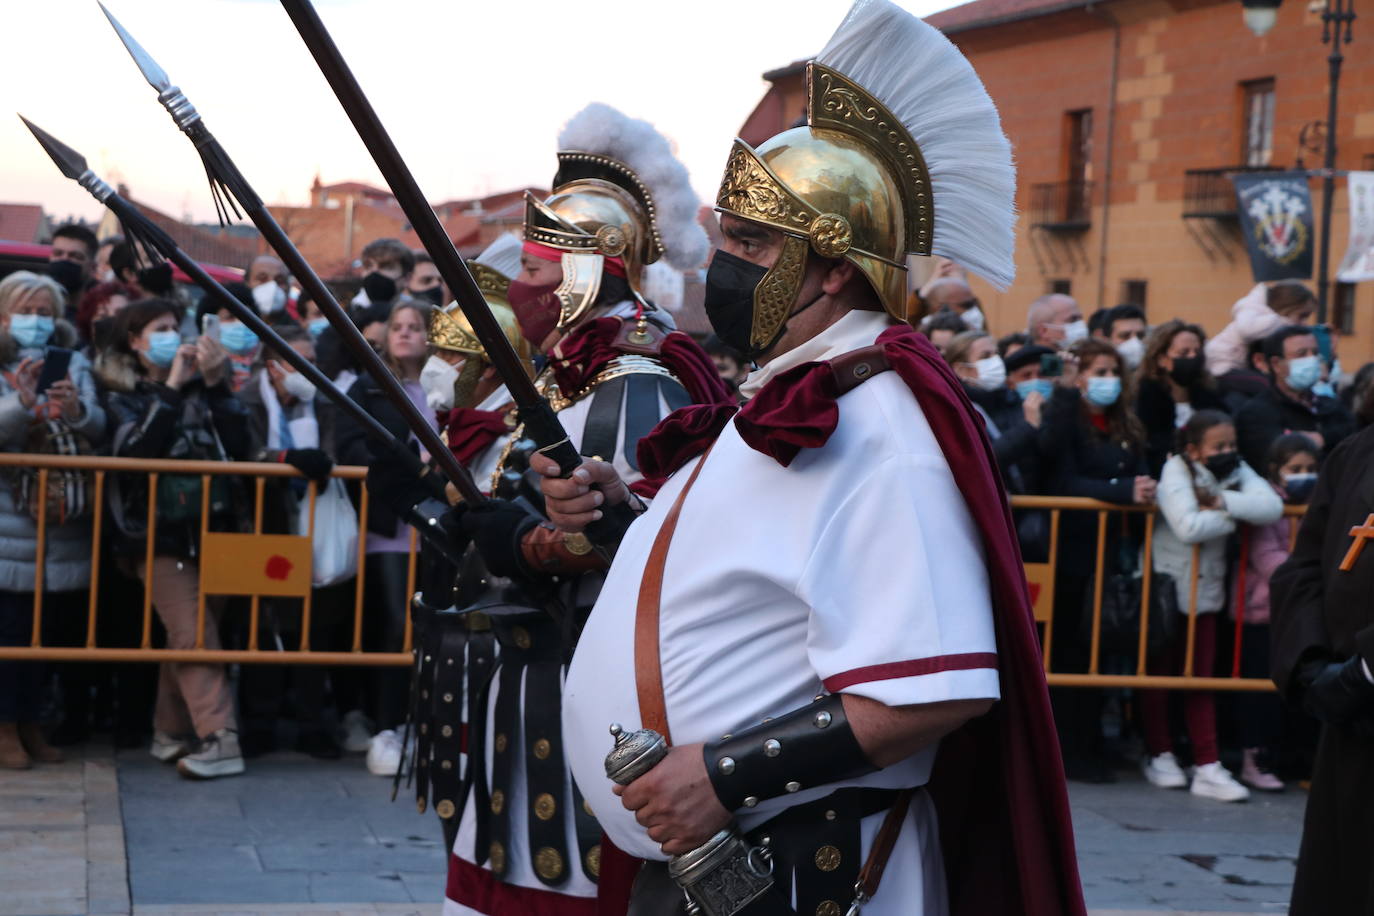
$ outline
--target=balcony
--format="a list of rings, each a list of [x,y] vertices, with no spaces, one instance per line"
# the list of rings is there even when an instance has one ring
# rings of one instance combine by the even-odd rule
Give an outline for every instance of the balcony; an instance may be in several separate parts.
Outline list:
[[[1231,177],[1237,174],[1283,171],[1279,166],[1232,166],[1218,168],[1185,170],[1184,202],[1182,215],[1184,219],[1208,219],[1233,222],[1238,220],[1237,199]]]
[[[1055,232],[1077,232],[1087,230],[1091,225],[1092,182],[1070,181],[1038,184],[1031,185],[1031,227]]]

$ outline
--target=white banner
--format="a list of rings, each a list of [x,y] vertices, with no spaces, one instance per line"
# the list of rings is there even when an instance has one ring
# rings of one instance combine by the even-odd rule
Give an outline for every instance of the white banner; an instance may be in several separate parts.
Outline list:
[[[1336,279],[1341,282],[1352,283],[1374,280],[1374,172],[1366,171],[1348,172],[1348,199],[1351,218],[1348,249],[1338,269]]]

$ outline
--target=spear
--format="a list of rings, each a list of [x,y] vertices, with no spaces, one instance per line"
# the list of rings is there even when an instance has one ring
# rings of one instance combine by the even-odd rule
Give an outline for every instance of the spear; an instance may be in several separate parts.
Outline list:
[[[195,145],[203,161],[221,223],[229,223],[231,210],[236,216],[245,213],[318,306],[366,371],[372,376],[447,477],[469,504],[481,503],[485,498],[465,467],[455,457],[363,335],[317,273],[313,270],[214,136],[209,131],[199,113],[169,77],[103,4],[98,4],[148,82],[159,92],[158,98],[180,128]]]
[[[266,345],[342,409],[359,422],[367,433],[389,446],[418,475],[422,470],[418,457],[360,405],[337,387],[311,362],[302,356],[251,308],[247,306],[215,280],[170,237],[135,206],[116,192],[89,168],[84,156],[20,115],[21,119],[64,176],[75,181],[115,214],[132,240],[157,252],[174,263],[221,308],[227,310],[253,331]]]
[[[583,461],[547,400],[539,393],[493,315],[461,255],[457,251],[323,23],[309,0],[280,0],[413,227],[460,306],[515,403],[527,434],[539,447],[539,451],[557,463],[563,476],[569,476]],[[603,518],[587,527],[587,536],[596,544],[613,550],[636,515],[627,503],[603,507]]]

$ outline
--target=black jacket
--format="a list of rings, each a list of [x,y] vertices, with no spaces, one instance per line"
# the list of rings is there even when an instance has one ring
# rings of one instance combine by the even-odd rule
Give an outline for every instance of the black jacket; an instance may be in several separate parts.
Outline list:
[[[1176,434],[1175,411],[1176,403],[1167,384],[1151,378],[1141,378],[1136,403],[1136,412],[1146,431],[1145,455],[1149,474],[1157,480],[1165,462],[1174,449]],[[1226,405],[1219,392],[1205,385],[1197,384],[1188,390],[1190,404],[1195,411],[1209,409],[1227,411]]]
[[[995,458],[1010,493],[1017,494],[1032,494],[1041,492],[1043,470],[1040,451],[1039,430],[1025,420],[1020,396],[1013,390],[1005,387],[992,391],[985,391],[969,385],[964,385],[966,392],[975,405],[990,418],[997,429],[997,435],[992,442]]]
[[[1268,389],[1271,385],[1267,375],[1252,369],[1232,369],[1216,379],[1217,389],[1221,396],[1226,410],[1235,417],[1250,399]]]
[[[1351,413],[1335,398],[1317,397],[1310,403],[1293,399],[1272,385],[1247,402],[1236,416],[1239,449],[1244,460],[1259,473],[1266,474],[1268,451],[1276,439],[1289,432],[1319,432],[1324,439],[1324,454],[1328,454],[1344,439],[1355,431],[1356,425]]]
[[[379,385],[367,374],[357,379],[346,393],[398,439],[405,441],[412,437],[410,429],[402,415],[386,396]],[[374,445],[370,446],[368,437],[359,423],[348,414],[338,413],[334,423],[334,457],[339,465],[370,466],[374,460]],[[395,512],[379,500],[369,500],[367,525],[368,531],[387,537],[395,536],[399,518]],[[350,484],[350,492],[357,500],[357,488]]]

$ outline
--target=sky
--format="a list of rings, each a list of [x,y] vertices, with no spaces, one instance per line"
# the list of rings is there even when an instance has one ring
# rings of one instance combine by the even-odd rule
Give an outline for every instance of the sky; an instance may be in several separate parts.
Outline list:
[[[760,74],[818,52],[842,17],[850,0],[607,0],[578,4],[556,0],[315,0],[321,16],[428,198],[437,202],[550,181],[559,127],[588,102],[600,101],[652,122],[674,142],[704,202],[712,199],[733,136],[767,87]],[[325,184],[353,179],[383,185],[379,174],[282,8],[273,0],[107,0],[107,6],[185,93],[257,191],[270,204],[305,204],[316,174]],[[179,217],[212,220],[213,206],[198,156],[167,115],[93,0],[29,0],[6,3],[6,51],[0,58],[0,108],[18,112],[85,155],[92,169],[112,184],[126,182],[133,197]],[[43,204],[50,217],[98,217],[100,205],[59,173],[16,117],[0,117],[0,202]],[[952,5],[952,0],[898,0],[910,11],[924,15]]]

